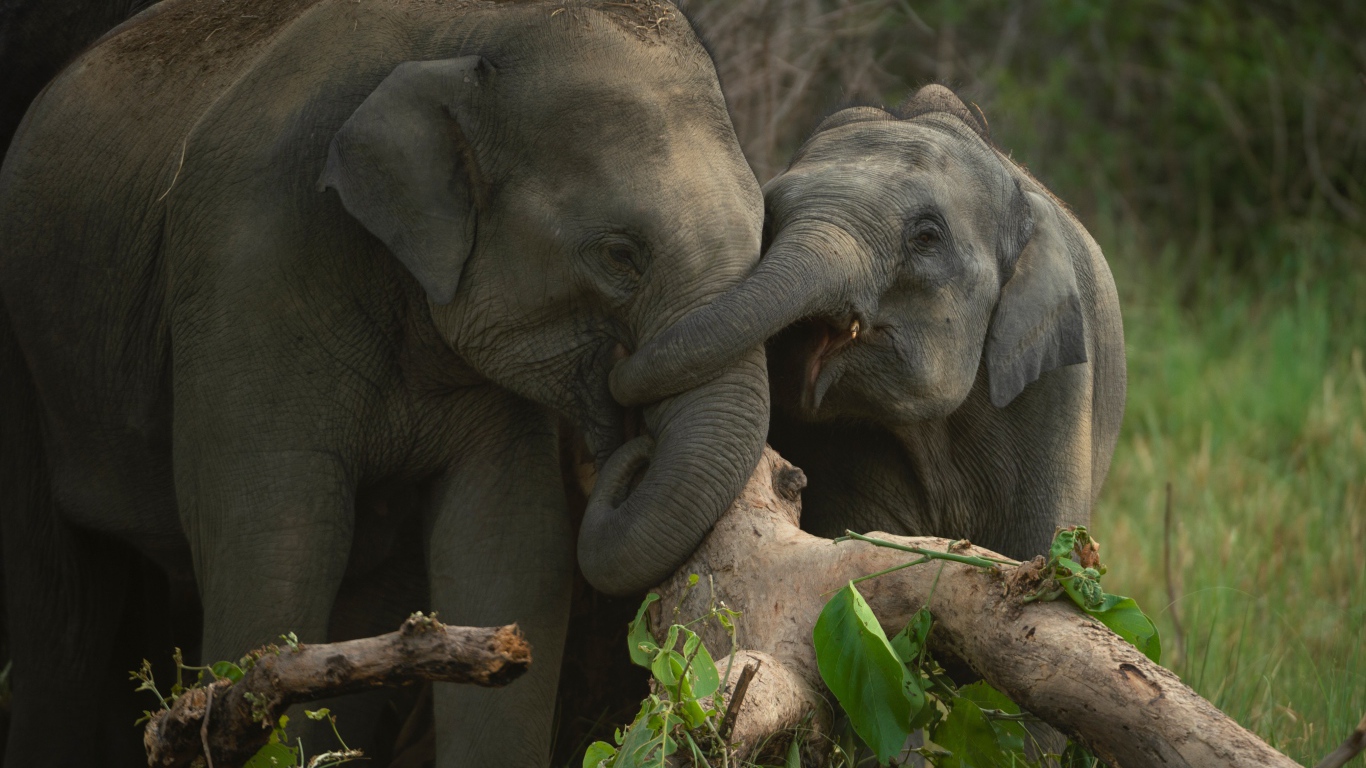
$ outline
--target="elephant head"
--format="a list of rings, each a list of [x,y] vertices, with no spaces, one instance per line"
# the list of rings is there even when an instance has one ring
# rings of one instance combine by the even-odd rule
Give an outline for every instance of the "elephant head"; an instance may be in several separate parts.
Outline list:
[[[768,417],[768,384],[760,343],[739,351],[705,386],[654,403],[641,412],[645,434],[636,434],[635,419],[611,398],[607,376],[617,360],[738,282],[759,258],[763,196],[738,147],[711,60],[684,21],[675,20],[644,33],[608,11],[585,4],[552,13],[548,6],[528,7],[539,16],[522,31],[475,37],[467,56],[403,63],[385,78],[335,135],[320,185],[336,189],[346,209],[403,264],[425,291],[431,317],[447,344],[481,376],[572,421],[581,429],[601,468],[579,539],[579,563],[591,583],[610,594],[640,592],[665,578],[694,548],[735,496],[760,456]]]
[[[893,427],[947,416],[966,399],[984,362],[992,404],[1002,409],[1045,371],[1087,360],[1080,297],[1064,224],[1065,213],[984,139],[985,128],[950,91],[928,85],[895,114],[868,107],[846,109],[826,119],[796,155],[788,169],[766,185],[766,251],[754,273],[719,300],[693,314],[613,371],[613,391],[623,403],[637,402],[673,387],[695,386],[754,344],[782,331],[769,348],[777,404],[810,421],[850,415]]]

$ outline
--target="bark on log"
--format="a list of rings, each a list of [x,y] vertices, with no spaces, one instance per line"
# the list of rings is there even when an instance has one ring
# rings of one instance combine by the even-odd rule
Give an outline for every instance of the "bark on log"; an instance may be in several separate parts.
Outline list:
[[[1028,711],[1082,743],[1116,768],[1296,765],[1193,692],[1174,675],[1067,602],[1021,604],[1025,567],[994,573],[968,565],[938,561],[890,573],[858,585],[889,636],[901,629],[925,602],[941,569],[929,608],[936,619],[930,645],[936,653],[954,655]],[[801,532],[798,526],[803,474],[768,448],[747,487],[689,561],[658,590],[662,599],[654,605],[656,628],[679,619],[660,614],[678,605],[684,621],[704,614],[713,599],[743,613],[737,630],[737,647],[769,655],[786,679],[800,681],[806,692],[772,697],[751,685],[738,717],[735,735],[760,740],[777,724],[799,719],[824,690],[815,661],[811,632],[829,593],[850,580],[907,562],[911,555],[859,542],[836,543]],[[709,621],[702,638],[721,666],[730,648],[729,638]],[[877,537],[944,552],[951,542],[945,539],[899,537],[878,533]],[[960,553],[1000,557],[970,545]],[[688,590],[688,575],[699,574],[699,585]],[[826,722],[818,711],[814,728]]]
[[[259,659],[238,683],[224,680],[182,694],[170,709],[155,714],[143,734],[149,765],[155,768],[183,768],[210,749],[210,767],[229,768],[240,766],[268,741],[271,724],[292,705],[379,687],[400,686],[426,680],[496,687],[506,685],[526,672],[531,662],[530,648],[516,625],[493,628],[449,627],[419,614],[407,619],[397,632],[339,643],[299,645],[298,650],[270,646],[257,651]]]

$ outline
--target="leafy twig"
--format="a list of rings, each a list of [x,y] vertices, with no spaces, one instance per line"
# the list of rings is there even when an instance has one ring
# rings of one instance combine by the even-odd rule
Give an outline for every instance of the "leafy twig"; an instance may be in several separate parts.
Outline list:
[[[846,530],[845,535],[832,540],[836,543],[852,540],[862,541],[873,545],[917,554],[928,559],[948,560],[978,567],[989,568],[999,565],[1021,565],[1018,561],[1002,558],[959,555],[951,552],[941,552],[918,547],[913,547],[856,533],[851,530]]]

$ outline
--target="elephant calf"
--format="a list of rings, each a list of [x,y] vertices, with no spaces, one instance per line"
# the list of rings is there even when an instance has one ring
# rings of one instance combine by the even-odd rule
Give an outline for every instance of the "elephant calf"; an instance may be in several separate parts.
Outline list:
[[[894,113],[867,107],[846,109],[826,119],[798,152],[787,170],[766,185],[766,252],[754,274],[718,301],[692,315],[621,364],[613,373],[613,392],[625,404],[642,401],[664,389],[693,387],[740,356],[749,345],[771,336],[768,346],[775,412],[769,441],[809,474],[802,524],[816,534],[835,536],[847,529],[959,537],[1022,559],[1046,551],[1056,525],[1086,523],[1111,461],[1123,413],[1126,379],[1120,310],[1110,270],[1093,239],[1058,200],[987,141],[985,127],[948,89],[928,85]]]
[[[175,593],[197,594],[203,605],[202,658],[232,659],[288,630],[313,643],[337,635],[337,615],[362,616],[388,632],[407,610],[427,606],[458,625],[521,624],[535,650],[531,673],[504,690],[436,686],[439,766],[545,765],[575,558],[596,587],[617,594],[644,590],[672,572],[728,506],[758,460],[767,428],[769,387],[759,341],[710,383],[674,397],[651,397],[639,436],[607,388],[613,361],[741,280],[759,258],[763,196],[739,149],[711,60],[678,10],[660,1],[164,0],[110,33],[71,64],[33,104],[0,171],[0,422],[0,516],[14,671],[8,765],[102,765],[138,752],[134,710],[112,709],[97,682],[139,658],[112,658],[109,640],[136,599],[128,584],[144,560],[167,574]],[[575,547],[559,472],[558,418],[579,429],[604,470]],[[431,598],[411,607],[375,592],[409,561],[395,532],[421,530]],[[115,741],[69,735],[113,712]]]

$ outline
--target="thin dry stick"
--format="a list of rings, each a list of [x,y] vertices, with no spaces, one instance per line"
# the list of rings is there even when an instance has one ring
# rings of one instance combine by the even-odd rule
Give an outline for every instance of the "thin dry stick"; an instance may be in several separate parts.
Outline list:
[[[1336,749],[1315,766],[1315,768],[1340,768],[1366,749],[1366,714],[1353,733]]]
[[[1166,499],[1164,515],[1164,546],[1163,553],[1166,588],[1169,600],[1169,607],[1172,619],[1175,638],[1174,648],[1183,654],[1185,649],[1183,626],[1179,615],[1178,602],[1171,564],[1172,536],[1174,527],[1173,510],[1173,490],[1172,485],[1169,480],[1166,484]]]
[[[744,667],[738,679],[733,693],[727,707],[719,732],[723,739],[728,738],[733,728],[751,681],[757,672],[759,663],[751,663]]]
[[[214,686],[209,686],[206,690],[206,701],[203,719],[200,729],[200,739],[207,768],[213,768],[214,766],[209,741],[209,726],[214,696]]]

